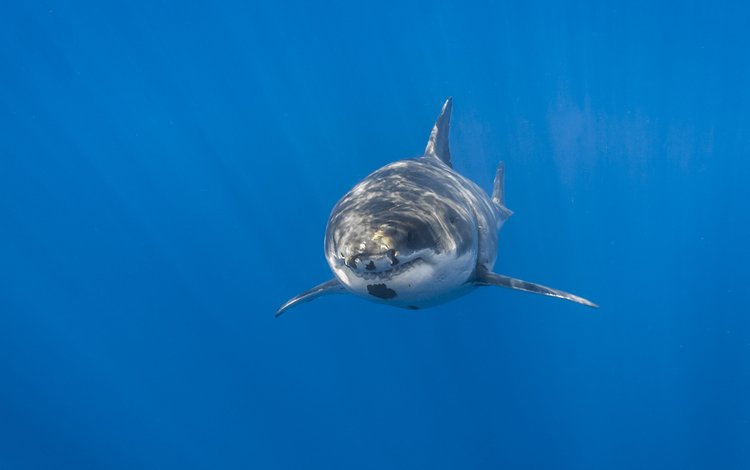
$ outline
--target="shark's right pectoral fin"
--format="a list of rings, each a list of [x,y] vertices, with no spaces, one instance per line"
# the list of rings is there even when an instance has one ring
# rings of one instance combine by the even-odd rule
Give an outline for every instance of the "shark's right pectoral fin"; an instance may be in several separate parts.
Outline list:
[[[321,296],[336,293],[345,293],[346,291],[343,285],[336,279],[332,279],[298,295],[289,300],[281,306],[275,315],[277,317],[289,309],[300,303],[311,301]]]
[[[486,272],[479,275],[474,283],[478,286],[499,286],[529,292],[560,298],[595,308],[599,306],[583,298],[569,293],[544,286],[490,272]]]

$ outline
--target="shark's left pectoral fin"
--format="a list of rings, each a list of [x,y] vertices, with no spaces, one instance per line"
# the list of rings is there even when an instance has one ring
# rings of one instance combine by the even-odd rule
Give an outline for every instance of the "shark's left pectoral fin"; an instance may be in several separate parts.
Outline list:
[[[475,282],[476,286],[499,286],[529,292],[560,298],[595,308],[599,306],[583,298],[569,293],[526,281],[505,276],[490,272],[479,274]]]
[[[343,285],[336,279],[333,279],[316,286],[311,289],[300,294],[289,300],[281,306],[275,315],[277,317],[289,309],[300,303],[311,301],[321,296],[336,293],[345,293],[346,291]]]

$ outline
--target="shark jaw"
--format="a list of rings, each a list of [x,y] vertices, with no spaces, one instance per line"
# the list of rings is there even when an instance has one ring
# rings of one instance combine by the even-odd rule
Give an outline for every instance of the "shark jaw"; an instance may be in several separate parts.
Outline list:
[[[470,282],[475,271],[476,260],[469,252],[459,257],[432,253],[430,250],[424,250],[420,254],[387,269],[379,270],[354,269],[338,258],[331,267],[336,277],[349,292],[372,300],[410,309],[422,308],[439,303],[467,292],[474,285]]]

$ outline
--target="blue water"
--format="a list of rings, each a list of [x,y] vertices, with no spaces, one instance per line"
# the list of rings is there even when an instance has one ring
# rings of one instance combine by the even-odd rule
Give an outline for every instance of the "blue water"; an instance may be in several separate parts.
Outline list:
[[[750,303],[748,296],[750,169],[750,10],[714,2],[518,2],[519,6],[480,2],[309,2],[5,2],[0,24],[0,469],[297,469],[301,468],[750,469]],[[433,309],[410,313],[344,295],[322,298],[273,318],[283,300],[331,277],[321,250],[327,214],[340,196],[366,174],[393,160],[420,155],[442,102],[454,96],[452,147],[455,168],[489,190],[497,161],[506,160],[506,203],[515,213],[502,230],[497,271],[573,292],[601,304],[600,310],[526,293],[487,288]]]

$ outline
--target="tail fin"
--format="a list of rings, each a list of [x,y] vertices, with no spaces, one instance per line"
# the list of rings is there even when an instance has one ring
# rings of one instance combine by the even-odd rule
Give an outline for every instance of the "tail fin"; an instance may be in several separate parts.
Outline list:
[[[501,224],[511,216],[514,213],[504,205],[504,173],[505,167],[504,162],[501,161],[497,168],[493,188],[492,200],[499,214],[499,221]]]

